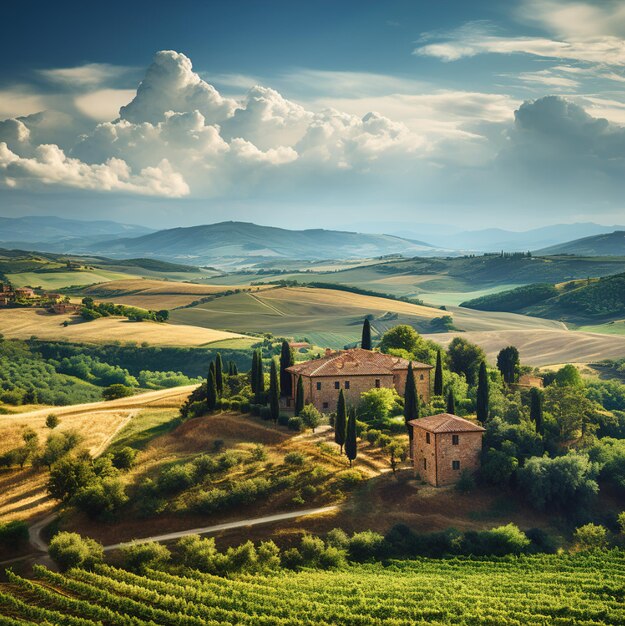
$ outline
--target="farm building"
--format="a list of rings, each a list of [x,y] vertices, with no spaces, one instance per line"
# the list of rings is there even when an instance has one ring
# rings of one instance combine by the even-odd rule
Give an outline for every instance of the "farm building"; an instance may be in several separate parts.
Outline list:
[[[333,352],[328,350],[324,357],[296,364],[286,369],[291,373],[292,381],[293,397],[287,399],[287,406],[294,406],[298,378],[302,376],[305,404],[312,403],[318,410],[328,412],[336,409],[339,391],[343,389],[347,403],[357,404],[361,393],[374,388],[394,388],[400,395],[404,393],[409,362],[405,359],[390,355],[358,348]],[[417,392],[424,402],[428,402],[430,395],[430,373],[432,366],[423,363],[413,362],[413,369]]]
[[[413,464],[416,470],[425,481],[436,487],[452,484],[458,481],[463,470],[474,471],[479,468],[482,445],[482,439],[485,429],[475,422],[447,413],[415,419],[409,422],[412,429],[412,446],[411,455]]]
[[[516,386],[522,388],[533,388],[531,387],[543,388],[544,384],[542,377],[528,374],[520,376]]]

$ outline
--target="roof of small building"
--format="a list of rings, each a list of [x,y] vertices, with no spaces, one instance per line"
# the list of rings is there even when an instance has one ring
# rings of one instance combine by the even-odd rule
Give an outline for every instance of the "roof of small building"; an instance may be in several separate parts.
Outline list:
[[[289,367],[287,371],[307,376],[365,375],[379,375],[392,374],[399,370],[406,370],[409,364],[408,360],[398,357],[378,352],[356,348],[343,350],[331,353],[321,358],[302,362]],[[412,363],[414,369],[432,369],[432,365],[416,362]]]
[[[444,413],[416,419],[409,422],[413,427],[417,427],[433,433],[447,433],[470,432],[480,432],[485,431],[485,428],[475,422],[447,413]]]

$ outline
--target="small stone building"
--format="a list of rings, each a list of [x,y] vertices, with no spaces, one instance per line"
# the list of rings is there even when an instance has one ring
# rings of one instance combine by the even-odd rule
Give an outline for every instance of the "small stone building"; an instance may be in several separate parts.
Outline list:
[[[520,376],[516,385],[522,388],[530,388],[534,387],[539,388],[543,388],[544,382],[542,377],[528,374]]]
[[[479,468],[482,448],[482,439],[485,429],[477,423],[448,413],[415,419],[409,422],[413,432],[412,445],[412,463],[423,480],[436,487],[452,484],[458,481],[463,470],[474,471]]]
[[[324,357],[295,364],[286,370],[291,373],[293,396],[287,399],[287,407],[294,406],[298,378],[302,376],[305,404],[312,403],[319,411],[328,412],[336,410],[340,390],[343,390],[347,403],[355,405],[359,402],[360,394],[375,388],[394,388],[402,397],[405,390],[409,361],[399,357],[359,348],[333,352],[328,350]],[[424,402],[428,402],[430,397],[430,372],[433,366],[417,362],[412,362],[413,371],[417,392]]]

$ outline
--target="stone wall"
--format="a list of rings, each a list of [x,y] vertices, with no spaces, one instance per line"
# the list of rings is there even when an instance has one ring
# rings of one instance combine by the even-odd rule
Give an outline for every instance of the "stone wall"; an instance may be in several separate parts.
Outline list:
[[[413,427],[413,462],[415,469],[423,480],[435,486],[442,486],[456,483],[465,469],[471,472],[479,469],[483,432],[437,433],[429,433],[420,427]],[[454,434],[458,437],[458,444],[454,446],[453,441]],[[459,461],[459,467],[454,470],[454,461]],[[428,434],[431,441],[427,442]]]

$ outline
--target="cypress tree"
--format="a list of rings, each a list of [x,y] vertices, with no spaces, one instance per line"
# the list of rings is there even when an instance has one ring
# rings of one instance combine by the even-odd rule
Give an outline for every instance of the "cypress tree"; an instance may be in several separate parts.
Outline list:
[[[239,373],[238,370],[237,364],[233,361],[232,362],[232,375],[236,376]]]
[[[409,423],[412,420],[419,418],[419,401],[415,384],[412,364],[410,361],[408,368],[404,396],[404,414],[405,422],[409,437],[410,445],[410,450],[412,450],[412,446],[413,430]]]
[[[530,406],[530,417],[534,422],[538,433],[542,435],[543,433],[543,396],[541,392],[538,388],[532,387],[530,394],[531,401]]]
[[[351,467],[353,462],[357,456],[356,420],[356,414],[354,409],[350,409],[349,416],[347,422],[345,445],[345,452]]]
[[[223,364],[220,352],[218,352],[215,359],[215,382],[218,396],[221,396],[223,392]]]
[[[366,317],[363,324],[362,332],[361,345],[361,349],[372,350],[371,333],[371,328],[369,320]]]
[[[215,374],[216,374],[215,364],[212,360],[209,365],[209,377],[212,371],[213,379],[216,380]],[[208,375],[207,378],[208,380]]]
[[[270,376],[269,399],[269,403],[271,414],[271,418],[276,424],[279,416],[279,404],[280,388],[277,368],[275,359],[272,357],[270,367]]]
[[[343,389],[341,389],[339,393],[337,408],[337,413],[335,421],[335,441],[340,447],[340,452],[342,453],[346,438],[346,425],[347,415],[345,399]]]
[[[297,382],[296,396],[295,403],[295,408],[294,415],[298,416],[304,407],[304,390],[302,376],[299,376]]]
[[[478,377],[478,382],[476,404],[476,414],[479,421],[484,422],[488,420],[489,414],[489,381],[486,366],[486,362],[481,361]]]
[[[447,398],[447,405],[446,412],[449,414],[455,415],[456,410],[456,406],[454,393],[452,388],[449,388]]]
[[[291,397],[293,393],[292,384],[292,378],[290,373],[286,371],[287,368],[294,364],[294,357],[293,352],[289,344],[286,340],[283,340],[281,349],[280,362],[280,383],[281,395],[284,397]]]
[[[437,352],[437,356],[436,363],[434,379],[434,396],[443,396],[443,381],[442,358],[441,352],[440,348]]]
[[[210,411],[214,411],[216,407],[217,401],[217,393],[215,377],[214,364],[210,363],[212,367],[209,368],[209,372],[207,380],[207,388],[206,401],[207,407]]]
[[[264,367],[262,359],[262,353],[260,349],[258,349],[257,354],[257,362],[256,395],[256,400],[257,404],[265,403],[265,386],[264,371]]]
[[[257,352],[255,349],[252,354],[252,361],[250,373],[249,373],[251,389],[254,394],[256,394],[257,389],[258,369],[258,365]]]

